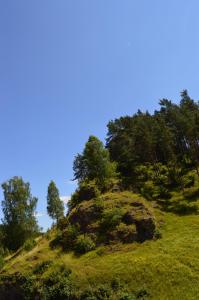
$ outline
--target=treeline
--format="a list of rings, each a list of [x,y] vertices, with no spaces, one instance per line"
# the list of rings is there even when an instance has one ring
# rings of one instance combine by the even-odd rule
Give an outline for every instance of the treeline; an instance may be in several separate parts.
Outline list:
[[[199,173],[198,169],[199,159],[199,104],[190,98],[186,90],[181,93],[181,99],[178,105],[169,100],[165,99],[160,100],[160,109],[151,114],[147,112],[138,111],[135,115],[131,116],[122,117],[108,123],[107,146],[112,160],[117,162],[118,170],[121,174],[124,185],[128,187],[136,185],[137,176],[139,172],[138,168],[142,165],[150,164],[154,166],[157,165],[157,174],[159,171],[158,164],[162,164],[170,168],[186,170],[193,168]]]
[[[78,187],[68,203],[69,211],[83,201],[98,197],[102,193],[127,189],[140,193],[148,199],[153,199],[161,201],[169,207],[168,199],[172,198],[171,191],[176,190],[184,191],[182,195],[190,198],[199,194],[198,187],[190,193],[186,189],[194,186],[195,179],[199,174],[199,103],[189,97],[188,93],[185,89],[181,94],[180,104],[164,99],[160,100],[160,108],[153,113],[139,111],[132,116],[126,116],[109,122],[107,137],[105,146],[96,136],[90,136],[84,147],[83,152],[75,157],[73,166],[74,174],[74,179],[78,181]],[[40,230],[36,220],[36,209],[37,199],[31,195],[29,183],[25,183],[20,177],[15,177],[2,184],[5,199],[2,201],[3,219],[0,232],[0,239],[2,246],[11,250],[15,250],[22,246],[27,240],[38,235]],[[60,199],[59,192],[53,180],[48,186],[47,199],[47,211],[50,217],[57,222],[64,217],[64,206]],[[183,205],[179,209],[195,209],[195,206]],[[173,202],[173,211],[177,206],[177,202]]]
[[[180,104],[173,103],[171,100],[163,99],[159,101],[160,109],[151,114],[147,111],[143,112],[139,110],[136,114],[119,118],[109,122],[106,143],[105,147],[96,137],[91,136],[86,144],[82,154],[78,154],[74,161],[74,171],[75,177],[78,181],[78,188],[72,198],[69,204],[70,209],[83,200],[89,199],[104,191],[117,189],[128,189],[142,193],[147,199],[169,199],[171,196],[171,190],[178,188],[183,190],[194,185],[195,177],[193,170],[199,175],[198,164],[199,166],[199,103],[190,98],[186,89],[181,94]]]

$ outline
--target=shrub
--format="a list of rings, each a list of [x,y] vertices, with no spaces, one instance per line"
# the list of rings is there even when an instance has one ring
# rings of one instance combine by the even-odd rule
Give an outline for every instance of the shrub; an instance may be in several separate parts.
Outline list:
[[[111,293],[112,292],[110,288],[105,286],[100,286],[94,289],[90,289],[92,288],[86,290],[81,294],[80,299],[83,300],[101,300],[110,299]]]
[[[23,278],[16,279],[20,281],[22,280],[22,282],[21,286],[23,295],[24,296],[23,299],[28,300],[34,299],[34,298],[38,291],[37,292],[36,281],[36,277],[32,275],[27,275]]]
[[[169,191],[165,186],[161,185],[156,185],[151,181],[147,181],[141,189],[141,193],[145,198],[149,200],[155,199],[170,199],[171,197],[171,195]]]
[[[148,292],[145,288],[142,288],[136,292],[136,299],[145,299],[149,297],[149,293]]]
[[[61,230],[65,229],[69,224],[68,218],[66,217],[62,217],[64,218],[59,219],[57,224],[57,228]]]
[[[136,225],[135,224],[127,225],[123,223],[120,223],[116,228],[115,230],[118,237],[122,242],[127,243],[135,241],[137,237]]]
[[[58,299],[62,300],[66,299],[70,299],[69,297],[71,296],[72,290],[72,286],[71,281],[69,278],[65,277],[59,277],[59,279],[51,286],[46,286],[44,290],[46,299],[53,300]]]
[[[107,211],[106,211],[103,213],[101,221],[100,226],[102,232],[107,231],[111,229],[113,229],[118,225],[119,225],[121,221],[123,216],[123,212],[122,210],[118,208],[113,208],[115,209],[110,209]]]
[[[45,278],[43,282],[42,297],[44,297],[40,299],[46,299],[50,300],[59,299],[61,300],[68,299],[72,293],[73,289],[71,281],[69,277],[72,271],[64,266],[58,266],[58,268],[50,273],[47,278]]]
[[[192,174],[187,174],[185,175],[184,175],[182,179],[183,183],[183,186],[186,188],[192,187],[194,185],[195,179],[194,175]]]
[[[94,180],[92,181],[85,181],[81,182],[80,186],[72,196],[71,199],[68,204],[69,209],[71,209],[73,208],[80,203],[85,200],[90,200],[96,198],[100,195],[100,192]]]
[[[152,181],[149,181],[145,182],[145,183],[141,189],[141,193],[146,199],[151,200],[153,199],[153,195],[155,187]]]
[[[199,196],[199,188],[197,187],[190,187],[192,188],[188,188],[184,190],[183,194],[186,199],[191,199],[198,198]]]
[[[153,196],[154,199],[170,199],[171,197],[171,195],[168,189],[165,187],[161,185],[159,187],[158,185],[155,189]]]
[[[51,260],[46,260],[48,261],[44,261],[36,265],[33,271],[34,274],[41,274],[45,272],[53,263]]]
[[[154,239],[157,239],[162,238],[162,234],[159,229],[156,229],[154,233]]]
[[[121,286],[120,281],[118,278],[114,278],[111,282],[111,287],[114,291],[118,291],[119,290]]]
[[[0,271],[2,269],[4,265],[4,261],[3,256],[0,255]]]
[[[61,244],[62,244],[64,250],[73,250],[76,244],[77,237],[79,233],[78,227],[74,225],[68,225],[66,229],[62,232]]]
[[[10,253],[8,249],[3,247],[0,247],[0,257],[5,257],[9,255]]]
[[[93,240],[86,234],[84,235],[80,235],[77,239],[75,246],[75,252],[78,254],[83,254],[87,252],[91,251],[95,249],[95,244]]]
[[[128,292],[124,292],[120,297],[119,300],[136,300],[136,296],[133,294],[129,294]]]
[[[32,250],[37,244],[37,243],[34,239],[30,239],[26,241],[25,242],[23,246],[23,250],[28,251]]]
[[[62,231],[58,230],[56,234],[56,237],[50,242],[50,246],[53,250],[56,246],[62,245]]]
[[[187,201],[182,200],[178,202],[176,201],[171,204],[167,207],[167,211],[170,211],[180,215],[183,215],[197,213],[198,211],[198,206],[195,204],[191,203],[187,203]]]

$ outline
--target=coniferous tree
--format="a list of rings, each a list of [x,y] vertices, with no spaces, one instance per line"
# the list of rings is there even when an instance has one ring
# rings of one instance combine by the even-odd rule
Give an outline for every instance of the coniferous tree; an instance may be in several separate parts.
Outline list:
[[[170,173],[175,174],[178,178],[177,182],[181,181],[180,177],[184,175],[189,169],[194,167],[199,175],[199,171],[198,167],[199,163],[199,104],[190,98],[187,91],[185,89],[181,94],[181,100],[179,106],[166,98],[160,101],[160,111],[155,111],[153,115],[139,111],[135,115],[122,117],[113,121],[109,122],[108,126],[107,143],[107,147],[110,153],[110,159],[117,162],[117,169],[120,173],[125,187],[131,187],[136,184],[137,176],[137,171],[141,165],[152,164],[157,176],[160,172],[159,167],[161,163],[168,167]]]
[[[48,187],[47,200],[47,211],[50,217],[58,222],[64,215],[64,207],[63,203],[60,199],[59,192],[54,181],[51,181]]]

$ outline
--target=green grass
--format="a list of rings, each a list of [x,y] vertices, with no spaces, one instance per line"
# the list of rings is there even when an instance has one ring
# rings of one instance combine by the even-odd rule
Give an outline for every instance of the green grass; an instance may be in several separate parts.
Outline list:
[[[36,247],[29,252],[21,252],[13,258],[9,257],[2,273],[9,274],[17,272],[26,273],[31,271],[40,262],[46,260],[52,260],[54,263],[46,272],[50,272],[50,268],[55,268],[55,265],[64,264],[72,270],[72,279],[76,286],[81,290],[98,285],[110,285],[114,278],[118,278],[122,286],[129,291],[133,292],[143,288],[147,290],[150,295],[149,299],[160,300],[169,299],[181,299],[182,300],[199,299],[199,215],[194,215],[180,216],[170,213],[163,213],[156,208],[155,213],[157,221],[160,225],[160,230],[162,234],[162,238],[155,241],[148,241],[142,244],[137,243],[124,245],[118,244],[99,248],[77,258],[73,253],[64,253],[59,249],[51,250],[49,246],[49,240],[44,237],[38,242]],[[119,193],[116,198],[122,196]],[[41,276],[47,276],[45,273]]]

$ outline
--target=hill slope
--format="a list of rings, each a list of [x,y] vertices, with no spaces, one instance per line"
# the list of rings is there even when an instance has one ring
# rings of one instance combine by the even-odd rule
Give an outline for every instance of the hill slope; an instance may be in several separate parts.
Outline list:
[[[199,225],[199,219],[197,215],[180,216],[170,213],[161,212],[158,208],[153,208],[149,202],[148,207],[152,211],[158,225],[159,231],[162,237],[158,239],[148,240],[143,243],[136,242],[125,244],[119,242],[97,247],[96,249],[81,256],[76,256],[73,252],[65,253],[60,247],[53,249],[49,246],[56,234],[56,229],[38,239],[37,244],[30,252],[22,251],[8,258],[4,267],[1,273],[1,280],[5,283],[5,278],[7,281],[7,286],[12,285],[11,281],[16,277],[23,276],[32,278],[39,288],[39,279],[49,283],[49,274],[61,273],[65,265],[65,270],[71,270],[70,276],[70,283],[77,292],[77,295],[82,295],[80,299],[114,299],[198,299],[199,297]],[[116,202],[127,193],[119,193],[114,195]],[[135,199],[135,195],[128,193],[129,198]],[[79,299],[72,297],[64,299]],[[144,199],[139,200],[145,203]],[[46,265],[42,263],[46,261]]]

